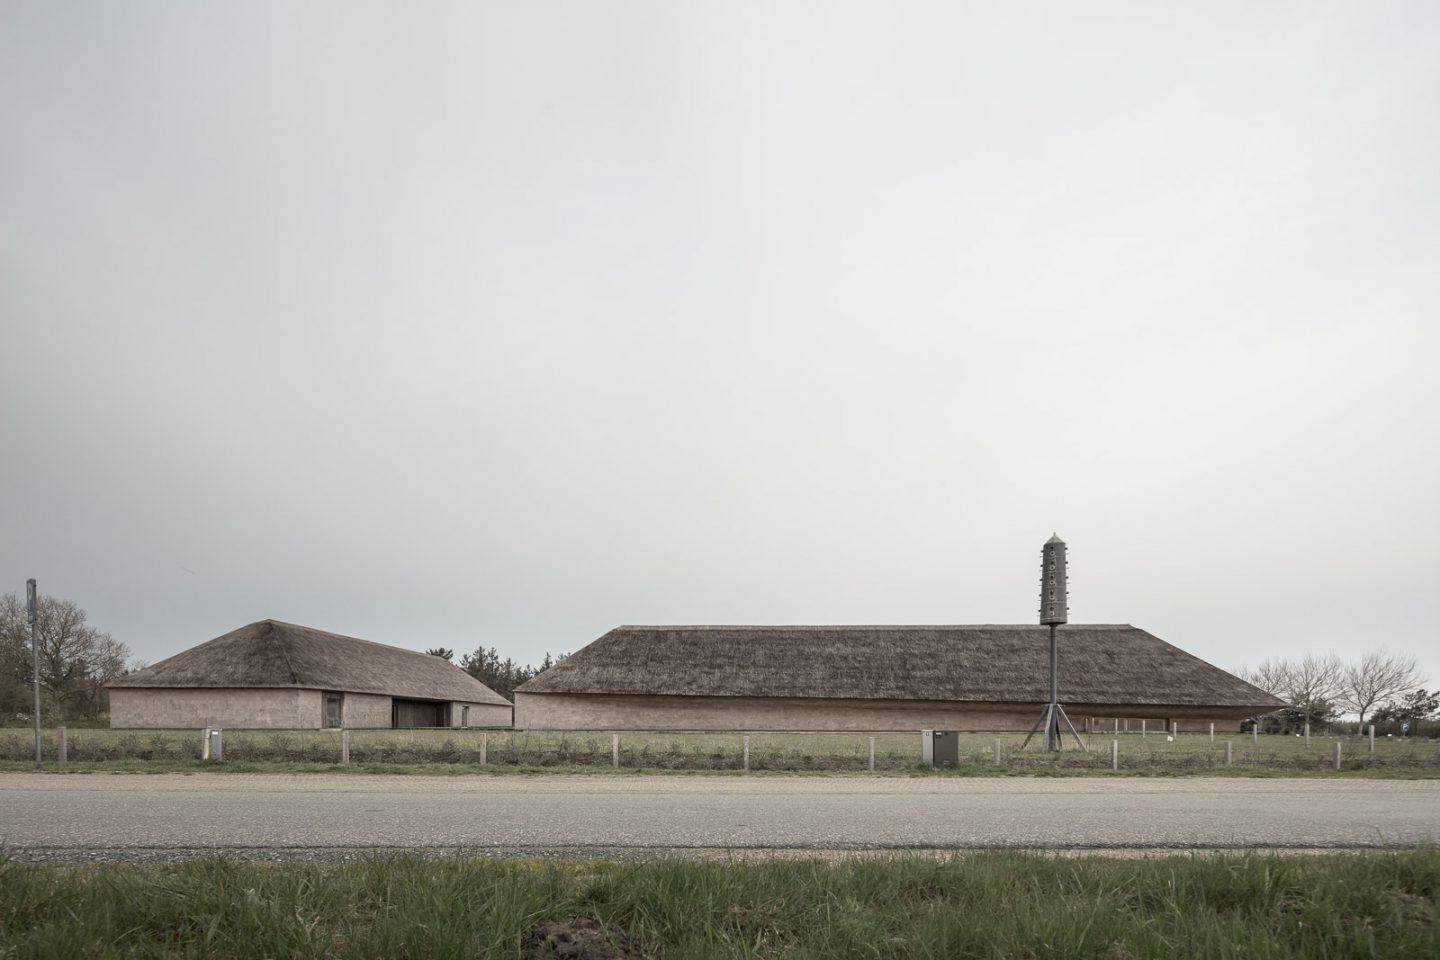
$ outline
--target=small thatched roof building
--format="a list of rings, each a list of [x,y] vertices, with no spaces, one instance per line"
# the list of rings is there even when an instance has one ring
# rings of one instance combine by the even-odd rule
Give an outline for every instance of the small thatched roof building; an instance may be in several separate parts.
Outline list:
[[[273,620],[263,620],[238,629],[114,681],[110,686],[111,726],[162,728],[212,726],[246,728],[510,726],[511,704],[451,662],[427,654]]]
[[[1045,626],[984,625],[974,626],[627,626],[614,629],[516,690],[517,728],[801,730],[1029,729],[1048,697],[1048,634]],[[1272,695],[1131,625],[1068,625],[1060,628],[1060,698],[1075,722],[1146,720],[1202,728],[1209,722],[1228,725],[1282,705]]]

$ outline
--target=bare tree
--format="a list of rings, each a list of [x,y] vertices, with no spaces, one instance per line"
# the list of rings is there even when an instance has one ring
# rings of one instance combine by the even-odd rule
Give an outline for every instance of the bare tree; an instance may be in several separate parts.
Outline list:
[[[1338,699],[1341,704],[1358,713],[1362,729],[1368,712],[1378,704],[1418,687],[1423,680],[1415,656],[1392,654],[1383,650],[1368,653],[1344,666],[1339,686]]]
[[[1303,717],[1311,718],[1316,704],[1332,702],[1340,692],[1345,669],[1338,658],[1333,655],[1318,656],[1307,655],[1301,659],[1288,664],[1288,682],[1285,697],[1292,705],[1303,708]]]
[[[1291,676],[1292,664],[1284,660],[1266,660],[1254,668],[1242,668],[1236,673],[1239,677],[1266,692],[1287,700],[1292,686]]]
[[[42,597],[38,609],[40,679],[42,687],[61,709],[93,716],[100,709],[103,687],[123,673],[129,654],[128,647],[108,634],[89,625],[85,611],[72,601],[51,597]],[[8,649],[18,641],[21,649],[28,645],[28,617],[16,594],[0,596],[0,645]]]

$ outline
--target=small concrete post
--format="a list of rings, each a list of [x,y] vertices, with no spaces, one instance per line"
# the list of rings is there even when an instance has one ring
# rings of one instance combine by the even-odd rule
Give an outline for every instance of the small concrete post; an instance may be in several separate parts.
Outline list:
[[[210,759],[217,761],[223,760],[223,746],[222,733],[221,729],[215,728],[210,731]]]
[[[875,765],[876,737],[869,737],[869,763],[868,767],[870,771],[875,771]]]
[[[67,728],[63,725],[58,728],[57,755],[58,762],[62,764],[66,763],[68,759]]]
[[[1224,743],[1224,766],[1228,767],[1232,766],[1233,759],[1232,754],[1232,744],[1230,740],[1226,740]]]
[[[1001,739],[997,737],[993,741],[993,752],[995,765],[999,766],[1002,762]]]
[[[1258,746],[1258,741],[1259,721],[1257,720],[1252,728],[1252,742]]]
[[[1215,739],[1215,725],[1212,721],[1209,725],[1209,730],[1210,742],[1214,743]]]
[[[1304,746],[1307,750],[1310,746],[1310,725],[1308,721],[1304,725]]]
[[[1111,766],[1112,771],[1118,771],[1118,740],[1112,739],[1110,752]]]
[[[620,735],[617,733],[612,735],[612,767],[618,768],[620,764],[619,762],[620,746]]]
[[[1128,717],[1124,721],[1124,732],[1129,733],[1130,731],[1130,725],[1129,727],[1130,721]]]
[[[488,734],[483,732],[481,734],[479,750],[479,765],[487,765],[487,746]]]
[[[1146,727],[1147,721],[1143,719],[1141,721],[1141,732],[1142,738],[1146,737]]]
[[[207,762],[210,758],[211,745],[210,734],[210,730],[208,727],[202,730],[201,755],[201,760]]]
[[[748,772],[750,768],[750,738],[748,734],[743,737],[743,769]]]
[[[340,733],[340,760],[341,764],[349,764],[350,760],[350,731],[347,729],[342,729]]]
[[[1370,724],[1368,728],[1369,752],[1373,753],[1375,750],[1375,728],[1374,724]]]
[[[1342,756],[1342,744],[1337,740],[1334,744],[1334,769],[1338,771],[1341,769]]]
[[[1118,717],[1114,719],[1114,732],[1117,736],[1120,731],[1120,720]]]

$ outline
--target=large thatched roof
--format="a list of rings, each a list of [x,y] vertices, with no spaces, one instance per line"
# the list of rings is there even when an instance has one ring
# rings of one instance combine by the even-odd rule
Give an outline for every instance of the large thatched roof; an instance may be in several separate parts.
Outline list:
[[[1048,698],[1048,628],[1025,625],[969,626],[625,626],[614,629],[520,687],[519,693],[631,694],[1015,702],[1045,702]],[[1066,703],[1250,707],[1269,710],[1282,705],[1276,698],[1133,625],[1069,625],[1060,627],[1060,697]]]
[[[273,620],[263,620],[240,628],[112,682],[111,687],[140,688],[302,688],[388,695],[397,697],[509,705],[508,701],[455,665],[432,655]]]

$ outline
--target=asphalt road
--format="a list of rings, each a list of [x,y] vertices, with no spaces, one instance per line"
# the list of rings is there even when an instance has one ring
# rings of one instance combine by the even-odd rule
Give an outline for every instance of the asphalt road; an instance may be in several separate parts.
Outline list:
[[[1440,781],[1165,779],[1015,779],[719,777],[453,777],[314,775],[48,775],[0,773],[0,841],[12,860],[58,862],[171,861],[218,854],[252,860],[335,860],[402,852],[432,855],[617,857],[791,855],[864,851],[935,851],[1000,848],[1139,852],[1181,849],[1363,849],[1440,843]]]

